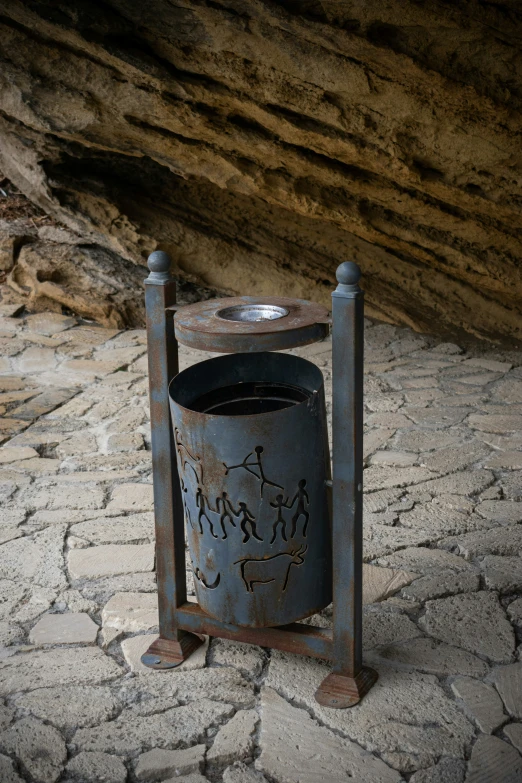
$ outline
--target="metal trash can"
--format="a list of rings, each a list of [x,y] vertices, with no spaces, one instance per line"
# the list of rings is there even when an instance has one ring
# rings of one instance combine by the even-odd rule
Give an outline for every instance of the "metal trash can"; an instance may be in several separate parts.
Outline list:
[[[362,633],[363,327],[363,293],[359,287],[360,269],[347,261],[337,269],[338,286],[332,293],[332,316],[323,305],[299,299],[249,296],[209,300],[179,308],[168,255],[159,250],[150,256],[146,296],[159,622],[159,635],[141,657],[142,664],[155,669],[169,669],[184,663],[203,642],[204,635],[253,644],[330,661],[333,668],[315,692],[319,704],[338,709],[356,705],[377,679],[377,673],[362,663]],[[332,328],[332,461],[328,452],[323,375],[316,365],[286,351],[325,339]],[[179,372],[178,345],[223,355]],[[299,622],[333,602],[332,628]],[[198,602],[188,599],[185,559],[187,538]]]
[[[318,367],[300,357],[268,352],[253,354],[235,354],[207,360],[181,372],[170,384],[170,404],[188,540],[198,604],[206,613],[224,622],[249,627],[279,626],[288,624],[315,613],[332,601],[331,533],[326,490],[328,453],[323,375]]]

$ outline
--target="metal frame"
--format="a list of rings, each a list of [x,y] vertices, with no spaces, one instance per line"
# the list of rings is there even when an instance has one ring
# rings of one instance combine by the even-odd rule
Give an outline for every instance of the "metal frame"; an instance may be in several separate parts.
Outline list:
[[[146,299],[156,544],[160,636],[142,657],[142,662],[151,668],[166,669],[179,665],[201,645],[203,634],[245,642],[332,661],[333,669],[316,692],[318,702],[328,707],[343,708],[356,704],[375,682],[378,673],[362,666],[362,517],[363,293],[359,287],[360,270],[356,264],[346,262],[337,269],[338,288],[333,292],[333,476],[332,484],[333,590],[334,621],[332,630],[296,623],[286,626],[266,628],[246,628],[223,623],[205,614],[198,605],[187,600],[185,561],[184,517],[169,410],[168,383],[179,371],[177,342],[174,332],[175,284],[170,275],[170,258],[159,250],[149,257],[150,274],[146,281]]]

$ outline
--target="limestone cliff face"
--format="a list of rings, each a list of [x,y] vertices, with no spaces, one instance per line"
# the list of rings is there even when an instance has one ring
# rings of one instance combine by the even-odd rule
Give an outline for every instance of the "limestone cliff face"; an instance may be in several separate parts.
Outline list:
[[[522,9],[517,2],[381,0],[132,0],[25,2],[3,0],[0,36],[0,168],[32,200],[87,241],[138,264],[158,245],[172,253],[179,272],[190,279],[227,292],[287,294],[328,302],[337,263],[350,258],[362,265],[369,313],[422,330],[460,330],[495,338],[521,338],[522,70]]]

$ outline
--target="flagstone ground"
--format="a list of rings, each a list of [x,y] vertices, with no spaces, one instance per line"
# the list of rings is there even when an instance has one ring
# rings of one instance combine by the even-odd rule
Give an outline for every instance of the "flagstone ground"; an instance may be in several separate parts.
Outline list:
[[[220,640],[211,640],[180,668],[166,673],[146,670],[138,660],[157,633],[146,340],[143,330],[119,332],[56,314],[19,315],[17,306],[0,306],[0,780],[4,783],[183,781],[187,783],[314,783],[350,781],[365,783],[521,783],[522,771],[522,354],[468,350],[392,326],[367,322],[365,394],[365,659],[380,672],[379,682],[358,706],[342,712],[317,705],[313,692],[329,668],[322,662]],[[331,343],[327,341],[296,351],[321,367],[331,395]],[[182,369],[207,356],[181,348]],[[328,609],[312,621],[328,626],[332,614]],[[192,576],[187,562],[188,589],[193,592]]]

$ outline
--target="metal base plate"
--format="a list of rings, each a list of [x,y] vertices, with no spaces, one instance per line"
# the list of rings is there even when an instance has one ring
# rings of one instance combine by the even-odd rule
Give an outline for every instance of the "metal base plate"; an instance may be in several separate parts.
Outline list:
[[[339,709],[351,707],[357,704],[370,689],[378,679],[378,673],[374,670],[368,667],[364,667],[355,679],[332,672],[325,678],[317,690],[315,694],[316,701],[323,706]]]
[[[189,633],[184,632],[180,632],[180,640],[171,640],[159,638],[153,642],[146,652],[141,657],[141,662],[149,668],[160,670],[175,668],[185,661],[197,649],[204,643],[204,637]]]

